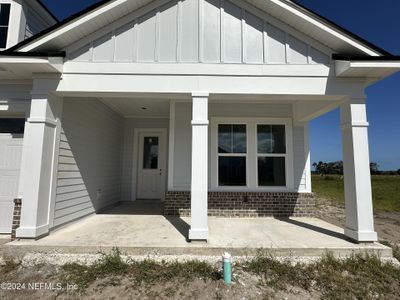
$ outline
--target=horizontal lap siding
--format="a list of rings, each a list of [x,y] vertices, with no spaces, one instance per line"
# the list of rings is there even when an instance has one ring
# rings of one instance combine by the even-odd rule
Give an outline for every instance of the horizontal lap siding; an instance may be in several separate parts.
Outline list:
[[[123,131],[123,121],[121,117],[97,100],[81,99],[65,99],[64,102],[60,143],[56,198],[54,217],[54,226],[58,226],[101,209],[120,200],[122,139]]]

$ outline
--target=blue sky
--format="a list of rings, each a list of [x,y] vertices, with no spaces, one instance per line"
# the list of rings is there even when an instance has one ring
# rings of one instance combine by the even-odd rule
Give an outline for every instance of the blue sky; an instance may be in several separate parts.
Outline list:
[[[330,1],[316,0],[298,0],[298,2],[380,47],[394,54],[400,55],[400,0],[334,0]],[[382,170],[395,169],[400,169],[400,74],[396,74],[368,88],[366,92],[368,98],[367,103],[368,107],[370,152],[371,161],[377,162]],[[312,162],[342,160],[341,137],[339,123],[339,111],[335,110],[311,122],[310,132],[311,158]],[[94,0],[42,0],[56,16],[62,19],[98,1]]]

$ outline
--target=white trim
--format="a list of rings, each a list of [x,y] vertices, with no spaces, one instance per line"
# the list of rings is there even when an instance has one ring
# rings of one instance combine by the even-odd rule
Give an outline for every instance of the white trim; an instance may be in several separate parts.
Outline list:
[[[55,210],[55,206],[57,190],[57,181],[58,169],[59,159],[60,143],[61,137],[62,121],[63,99],[60,107],[59,115],[57,118],[57,123],[56,128],[54,132],[54,141],[53,152],[51,181],[50,192],[49,214],[48,218],[49,228],[51,228],[54,226]]]
[[[266,29],[267,22],[264,21],[263,24],[263,62],[264,64],[268,64],[268,42],[267,27]]]
[[[315,16],[312,15],[310,16],[308,11],[307,14],[301,11],[298,6],[296,7],[292,7],[297,4],[286,0],[285,1],[279,0],[268,0],[283,8],[287,11],[299,17],[326,32],[357,48],[369,55],[373,56],[377,56],[381,55],[377,51],[369,49],[368,47],[350,37],[347,36],[343,33],[322,22],[315,19]]]
[[[242,47],[241,56],[241,60],[242,64],[245,64],[247,59],[246,60],[246,56],[245,37],[246,39],[245,32],[246,25],[245,18],[245,10],[242,6],[241,9],[241,39]],[[234,3],[233,1],[232,3]]]
[[[160,19],[160,7],[158,7],[156,8],[155,19],[155,38],[154,57],[154,61],[157,62],[160,60]]]
[[[311,38],[306,34],[300,31],[295,29],[291,26],[281,21],[272,15],[266,12],[243,0],[231,0],[232,3],[240,7],[244,10],[262,19],[266,24],[270,24],[291,35],[314,47],[316,49],[329,56],[331,56],[333,52],[332,49],[316,41],[315,39]]]
[[[198,40],[198,62],[204,62],[204,24],[203,20],[204,10],[204,0],[198,0],[198,35],[199,33]]]
[[[209,97],[209,93],[208,92],[196,91],[194,92],[192,92],[192,97],[199,98],[207,98]]]
[[[167,138],[167,129],[165,128],[134,128],[133,151],[132,156],[133,154],[132,167],[132,173],[131,186],[132,184],[131,193],[131,201],[135,201],[136,200],[137,190],[137,180],[138,166],[139,156],[138,158],[139,152],[139,137],[141,133],[152,132],[160,132],[164,135],[165,139],[165,152],[166,150],[165,157],[165,164],[167,169],[168,167],[167,160],[168,156],[167,147],[168,143]],[[165,186],[167,189],[167,184],[166,182]],[[168,175],[168,169],[167,171],[166,169],[167,173]],[[169,176],[165,176],[166,178]],[[163,197],[165,196],[164,194]]]
[[[221,63],[224,63],[225,59],[225,28],[224,23],[225,9],[225,5],[224,0],[220,0],[220,59]]]
[[[181,46],[182,48],[182,0],[177,0],[177,30],[176,53],[176,60],[178,63],[182,61],[181,52],[182,54]]]
[[[63,74],[92,74],[97,75],[110,74],[127,75],[131,74],[146,75],[195,75],[240,76],[254,76],[277,77],[304,77],[308,78],[313,77],[335,77],[330,66],[319,64],[265,64],[245,64],[231,63],[221,64],[199,63],[169,63],[165,62],[161,63],[103,63],[77,62],[68,62],[64,64]]]
[[[173,99],[170,102],[170,111],[169,126],[168,157],[168,181],[167,179],[168,185],[167,183],[168,190],[172,190],[174,187],[174,169],[175,137],[175,121],[176,107],[176,103]]]
[[[49,232],[49,226],[48,224],[44,224],[37,227],[21,227],[17,228],[16,232],[16,236],[18,237],[29,238],[38,238],[42,236],[47,235]]]
[[[343,32],[333,27],[329,24],[320,20],[309,12],[304,11],[299,7],[289,1],[275,0],[268,0],[272,3],[265,3],[267,5],[273,4],[290,15],[290,13],[300,18],[306,22],[332,36],[364,52],[369,55],[375,56],[382,55],[378,51],[373,49]],[[117,7],[121,5],[126,4],[127,0],[117,0],[107,3],[93,11],[87,13],[79,18],[74,20],[28,44],[18,50],[24,52],[37,48],[45,43],[50,41],[71,30],[75,30],[79,26],[83,25],[87,22],[93,22],[93,19],[102,14],[112,10],[117,10]],[[255,11],[259,14],[266,15],[262,10],[266,7],[257,9],[254,5],[243,1],[234,0],[235,5],[238,2],[246,5],[246,9],[250,12]],[[285,28],[289,29],[290,33],[296,30],[270,15],[266,18],[274,23],[278,23],[281,27],[285,25]],[[116,23],[120,21],[125,21],[126,18],[132,19],[131,13],[119,19]],[[147,0],[146,2],[140,4],[146,8],[153,3]],[[313,41],[313,47],[318,44],[315,40],[308,38],[309,40]],[[306,36],[306,35],[298,32],[294,35],[299,35]],[[133,12],[137,12],[141,10],[140,7]],[[317,49],[325,46],[322,45],[318,45]],[[108,29],[108,26],[103,27]]]
[[[46,124],[50,126],[56,127],[57,125],[57,120],[45,117],[44,118],[40,117],[31,117],[27,119],[28,123],[41,123]]]
[[[289,56],[290,51],[289,42],[288,44],[289,38],[289,34],[286,30],[285,33],[285,62],[288,66],[289,65],[291,64],[291,60]]]
[[[305,192],[312,192],[312,188],[311,169],[311,157],[309,141],[309,123],[307,122],[304,126],[304,143],[305,163],[305,169],[306,183],[306,187]]]
[[[226,191],[230,190],[237,191],[248,191],[252,190],[257,191],[294,191],[293,143],[293,127],[291,118],[244,118],[222,117],[211,117],[211,134],[210,141],[211,151],[211,156],[210,160],[211,164],[211,179],[210,190],[221,191]],[[257,161],[258,155],[256,146],[257,142],[256,127],[258,124],[285,125],[286,141],[286,187],[261,187],[257,186]],[[241,186],[237,187],[233,186],[218,186],[218,159],[219,155],[217,151],[218,139],[218,124],[246,124],[247,140],[246,167],[246,186]],[[238,156],[233,154],[227,156]],[[276,155],[280,157],[284,155]],[[273,154],[267,156],[274,156]]]

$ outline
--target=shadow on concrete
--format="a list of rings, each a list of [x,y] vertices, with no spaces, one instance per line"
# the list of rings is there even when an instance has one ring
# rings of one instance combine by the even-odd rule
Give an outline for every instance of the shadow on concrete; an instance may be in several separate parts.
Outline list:
[[[163,215],[163,203],[159,200],[137,200],[130,203],[124,202],[120,203],[114,207],[105,210],[98,213],[98,214],[117,215]]]
[[[276,218],[280,221],[292,224],[301,227],[321,233],[327,235],[344,240],[349,241],[355,243],[345,235],[341,233],[324,228],[319,227],[308,223],[302,222],[301,221],[287,218]]]
[[[165,216],[166,220],[168,220],[176,229],[185,239],[187,241],[189,241],[188,236],[190,225],[185,221],[179,217],[171,216]]]

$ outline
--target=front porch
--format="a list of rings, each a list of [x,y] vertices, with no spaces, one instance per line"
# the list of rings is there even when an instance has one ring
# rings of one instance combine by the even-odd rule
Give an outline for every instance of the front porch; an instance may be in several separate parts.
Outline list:
[[[343,233],[343,229],[316,218],[289,218],[285,219],[265,218],[232,218],[210,217],[208,221],[210,235],[207,243],[187,242],[190,219],[185,217],[173,217],[163,216],[159,201],[138,201],[133,204],[121,204],[102,213],[92,215],[55,231],[50,235],[38,240],[22,240],[9,243],[3,247],[3,251],[8,251],[27,253],[35,252],[46,253],[96,253],[100,250],[107,251],[114,247],[122,249],[124,253],[132,255],[176,255],[180,254],[213,256],[218,255],[227,250],[237,256],[255,255],[260,249],[264,249],[278,256],[297,256],[314,257],[323,255],[328,251],[339,257],[347,256],[353,253],[377,253],[383,258],[392,256],[391,249],[378,243],[357,244],[350,241]]]
[[[212,226],[217,235],[221,220],[208,221],[208,217],[308,217],[313,215],[308,124],[311,119],[337,107],[341,107],[346,187],[347,236],[359,242],[374,242],[377,238],[373,230],[372,207],[369,176],[363,170],[369,166],[365,116],[365,99],[351,99],[341,96],[266,95],[226,95],[203,93],[158,94],[140,93],[82,93],[78,95],[64,92],[57,95],[34,97],[31,103],[31,115],[26,124],[22,170],[22,178],[32,178],[33,174],[46,174],[46,185],[23,180],[19,188],[23,191],[21,225],[17,232],[18,238],[39,238],[48,234],[57,235],[58,228],[123,201],[132,202],[144,199],[160,199],[166,202],[165,216],[191,217],[186,223],[183,235],[191,240],[208,240],[213,245],[209,232]],[[49,160],[47,164],[38,164],[33,171],[31,162],[36,154]],[[40,123],[42,151],[36,152],[36,129]],[[257,247],[264,247],[276,243],[261,236],[256,237],[262,241]],[[51,122],[32,115],[38,111],[45,115],[51,112]],[[219,237],[218,245],[229,245],[229,241]],[[237,232],[246,232],[239,225],[239,221],[231,221],[238,226]],[[114,236],[117,230],[110,225],[110,236]],[[38,204],[40,214],[31,215]],[[269,228],[275,226],[269,221],[262,226]],[[133,225],[121,231],[137,230]],[[301,243],[303,233],[298,231]],[[55,142],[48,145],[47,140]]]

